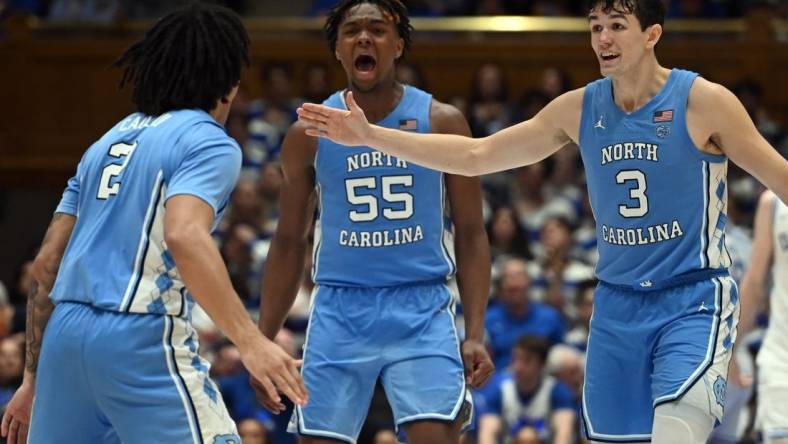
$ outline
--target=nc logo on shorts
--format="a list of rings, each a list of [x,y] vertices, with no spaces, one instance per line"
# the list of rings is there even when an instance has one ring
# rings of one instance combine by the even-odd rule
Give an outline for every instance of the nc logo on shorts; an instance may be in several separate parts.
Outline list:
[[[213,440],[213,444],[241,444],[241,440],[238,435],[230,434],[226,434],[224,435],[219,435],[215,436]]]
[[[716,400],[718,404],[724,407],[725,402],[726,390],[726,380],[721,377],[722,376],[718,376],[714,383],[713,388]]]

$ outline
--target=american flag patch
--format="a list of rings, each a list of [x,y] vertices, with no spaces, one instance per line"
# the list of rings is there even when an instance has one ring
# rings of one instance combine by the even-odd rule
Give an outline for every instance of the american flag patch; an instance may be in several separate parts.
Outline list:
[[[417,119],[405,119],[399,121],[399,129],[402,130],[410,131],[414,131],[418,129],[418,123]]]
[[[653,121],[654,123],[667,122],[672,122],[673,118],[673,110],[662,110],[654,113]]]

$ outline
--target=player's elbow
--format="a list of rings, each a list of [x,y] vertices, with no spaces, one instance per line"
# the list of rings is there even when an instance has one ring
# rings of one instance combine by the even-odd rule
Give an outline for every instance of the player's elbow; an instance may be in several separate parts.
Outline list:
[[[181,251],[189,249],[203,237],[209,235],[202,226],[196,223],[185,222],[185,223],[173,225],[165,225],[164,237],[167,248],[177,255]]]

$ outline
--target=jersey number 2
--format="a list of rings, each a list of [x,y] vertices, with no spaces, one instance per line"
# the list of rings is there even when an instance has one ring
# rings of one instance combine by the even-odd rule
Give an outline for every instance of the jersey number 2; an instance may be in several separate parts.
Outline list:
[[[635,181],[637,185],[629,190],[629,197],[638,201],[638,206],[628,206],[624,204],[619,205],[619,211],[622,216],[628,218],[643,217],[648,211],[648,200],[645,194],[647,187],[645,174],[641,171],[637,170],[621,170],[616,176],[616,183],[623,184],[629,181]]]
[[[122,163],[111,163],[103,168],[97,195],[97,199],[105,200],[112,196],[117,195],[121,184],[118,180],[112,183],[113,179],[118,177],[122,172],[126,165],[137,144],[136,142],[130,145],[122,142],[114,144],[110,148],[108,154],[113,157],[118,159],[122,159]]]
[[[413,214],[413,196],[406,192],[396,192],[392,191],[392,186],[413,187],[413,176],[406,175],[398,176],[384,176],[380,178],[382,190],[382,199],[389,204],[401,204],[402,209],[383,208],[382,213],[385,218],[391,220],[401,220],[410,218]],[[357,195],[357,189],[375,189],[377,185],[375,177],[365,177],[345,180],[347,201],[353,205],[363,205],[367,207],[366,211],[350,210],[349,215],[350,220],[354,222],[369,222],[379,217],[379,207],[377,197],[367,194]]]

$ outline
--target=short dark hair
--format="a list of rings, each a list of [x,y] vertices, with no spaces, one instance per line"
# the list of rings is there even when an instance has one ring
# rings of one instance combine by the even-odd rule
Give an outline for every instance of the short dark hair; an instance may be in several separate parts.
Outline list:
[[[170,110],[198,108],[209,112],[240,80],[242,67],[249,65],[248,51],[250,40],[247,32],[237,15],[229,9],[213,4],[195,2],[163,17],[141,39],[126,50],[112,65],[124,70],[118,87],[122,88],[128,83],[132,84],[132,100],[140,112],[150,115],[159,115]]]
[[[588,13],[598,7],[606,14],[614,11],[626,14],[633,14],[638,20],[641,26],[641,30],[645,30],[649,26],[656,24],[664,25],[666,10],[664,0],[587,0],[586,4]]]
[[[335,53],[339,26],[344,19],[347,12],[352,8],[358,5],[366,3],[376,5],[384,11],[390,14],[394,20],[399,36],[404,42],[403,58],[411,47],[413,26],[410,23],[407,9],[401,1],[397,0],[343,0],[332,8],[326,20],[324,27],[324,32],[329,44],[331,54]]]
[[[527,353],[530,353],[539,358],[542,363],[546,362],[550,346],[549,342],[544,337],[527,335],[519,338],[515,344],[515,348]]]

